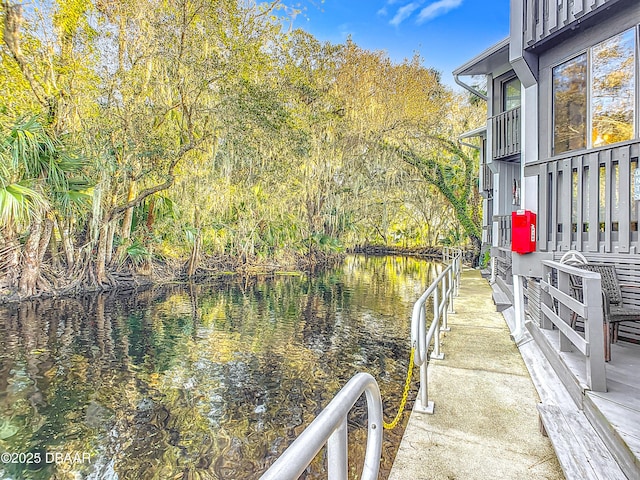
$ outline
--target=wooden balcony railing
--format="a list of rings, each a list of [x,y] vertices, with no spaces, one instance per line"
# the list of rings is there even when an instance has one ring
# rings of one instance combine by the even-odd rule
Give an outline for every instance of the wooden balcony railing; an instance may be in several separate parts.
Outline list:
[[[499,159],[520,153],[521,143],[521,136],[520,132],[521,122],[520,117],[521,111],[520,107],[517,107],[492,117],[492,138],[493,142],[492,153],[492,159]]]
[[[640,203],[635,185],[636,171],[640,170],[640,139],[585,151],[569,152],[552,158],[539,166],[538,181],[538,212],[542,212],[538,218],[538,249],[542,251],[558,251],[577,250],[582,252],[640,254],[639,222]]]
[[[523,16],[523,45],[525,48],[531,46],[556,32],[565,28],[577,21],[585,15],[593,11],[602,7],[608,3],[612,3],[616,0],[524,0]]]

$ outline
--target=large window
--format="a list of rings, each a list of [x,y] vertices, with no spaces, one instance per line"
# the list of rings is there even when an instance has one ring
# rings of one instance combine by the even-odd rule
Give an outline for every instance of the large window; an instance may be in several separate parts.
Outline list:
[[[553,154],[559,154],[567,151],[605,145],[632,139],[635,135],[635,99],[636,81],[635,76],[636,62],[635,53],[636,29],[631,29],[596,45],[585,52],[553,68],[552,73],[553,103]]]
[[[587,54],[583,54],[558,66],[553,69],[553,96],[554,106],[553,111],[554,133],[554,153],[556,154],[575,149],[586,148],[587,98]]]

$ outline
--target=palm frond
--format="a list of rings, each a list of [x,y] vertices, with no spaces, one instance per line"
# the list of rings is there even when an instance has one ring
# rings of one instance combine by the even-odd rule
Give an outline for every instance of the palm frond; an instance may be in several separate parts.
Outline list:
[[[139,266],[150,259],[151,255],[149,251],[140,243],[136,240],[130,245],[126,249],[126,256],[134,265]]]
[[[27,224],[32,216],[36,214],[47,206],[47,201],[39,192],[25,185],[17,183],[13,183],[0,188],[0,222],[4,224],[15,223],[21,225]]]

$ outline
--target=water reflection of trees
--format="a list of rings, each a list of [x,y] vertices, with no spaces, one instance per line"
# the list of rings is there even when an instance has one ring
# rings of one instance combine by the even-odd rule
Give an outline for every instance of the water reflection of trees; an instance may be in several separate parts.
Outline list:
[[[68,478],[93,471],[93,478],[184,478],[257,478],[333,397],[337,390],[357,371],[370,371],[379,381],[389,416],[395,414],[408,361],[408,320],[411,304],[433,273],[425,263],[410,259],[366,259],[358,257],[347,260],[343,270],[313,277],[295,276],[245,282],[227,281],[211,285],[178,286],[126,295],[104,294],[61,300],[44,300],[0,310],[0,447],[1,451],[91,452],[93,464],[77,466],[4,467],[9,478]],[[354,426],[350,438],[362,436],[367,409],[360,402],[348,423]],[[384,467],[388,472],[393,456],[392,443],[399,441],[399,432],[386,438]],[[324,467],[321,455],[309,470],[308,478],[321,477]],[[363,451],[350,454],[356,471]]]
[[[635,30],[631,29],[593,47],[591,56],[592,68],[592,142],[595,147],[627,140],[633,138],[635,102]]]

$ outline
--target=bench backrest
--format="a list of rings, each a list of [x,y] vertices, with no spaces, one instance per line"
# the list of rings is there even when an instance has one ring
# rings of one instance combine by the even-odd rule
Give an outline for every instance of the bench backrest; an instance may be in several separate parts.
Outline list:
[[[609,299],[610,304],[618,305],[622,303],[622,295],[615,268],[614,266],[601,264],[588,264],[584,265],[580,265],[579,268],[598,273],[601,275],[601,284]]]

